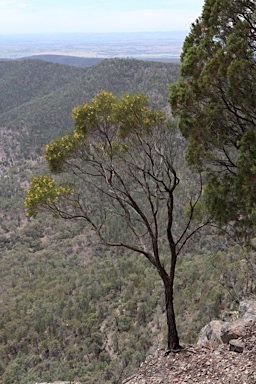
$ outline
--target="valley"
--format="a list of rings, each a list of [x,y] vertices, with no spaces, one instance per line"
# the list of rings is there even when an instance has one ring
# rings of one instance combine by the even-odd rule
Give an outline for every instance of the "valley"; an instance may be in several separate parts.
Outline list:
[[[24,204],[25,194],[32,176],[50,172],[43,158],[45,145],[52,140],[69,132],[73,126],[71,112],[74,107],[90,101],[99,92],[104,89],[120,98],[126,94],[145,93],[152,108],[160,108],[170,116],[168,101],[168,85],[178,81],[180,67],[178,63],[160,62],[122,58],[108,58],[99,62],[79,67],[36,59],[10,60],[0,60],[0,252],[1,272],[0,371],[3,384],[32,384],[39,382],[66,380],[94,384],[118,384],[136,370],[147,355],[166,345],[166,326],[163,287],[155,270],[142,258],[130,251],[105,247],[83,221],[62,221],[45,214],[32,218],[26,218]],[[230,307],[235,308],[241,298],[255,294],[252,264],[255,269],[255,253],[246,253],[227,236],[220,237],[214,231],[196,237],[188,245],[178,262],[175,283],[175,306],[177,313],[177,323],[182,343],[191,343],[195,341],[199,331],[210,320],[221,316],[222,311]],[[184,160],[186,141],[179,134],[175,140],[183,180],[182,189],[189,190],[193,184]],[[177,195],[178,218],[175,224],[179,229],[184,224],[183,195]],[[169,262],[169,255],[164,241],[161,247],[165,265]],[[17,57],[35,54],[33,49],[27,48],[23,53],[17,49]],[[52,41],[54,51],[57,43]],[[8,44],[4,54],[8,55]],[[147,49],[152,49],[152,41]],[[118,225],[113,228],[119,230]]]

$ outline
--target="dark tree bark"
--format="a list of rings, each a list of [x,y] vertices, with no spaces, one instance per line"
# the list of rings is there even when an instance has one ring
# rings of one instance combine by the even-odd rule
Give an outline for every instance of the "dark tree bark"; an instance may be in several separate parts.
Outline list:
[[[181,348],[179,341],[178,332],[177,330],[175,316],[173,298],[173,285],[171,281],[168,281],[164,283],[165,293],[166,311],[167,323],[168,335],[167,342],[168,350],[180,350]]]

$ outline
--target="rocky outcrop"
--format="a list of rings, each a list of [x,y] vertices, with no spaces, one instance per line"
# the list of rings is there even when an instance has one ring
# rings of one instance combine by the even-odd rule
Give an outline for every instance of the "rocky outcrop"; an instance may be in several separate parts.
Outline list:
[[[166,356],[165,350],[158,349],[153,355],[149,356],[141,366],[137,373],[123,381],[122,384],[190,384],[194,383],[207,384],[256,384],[256,340],[248,338],[246,342],[248,347],[243,353],[237,353],[229,350],[227,346],[223,345],[217,349],[213,349],[205,347],[199,347],[194,345],[184,346],[180,353],[171,353]]]
[[[213,321],[202,329],[200,336],[198,345],[187,345],[178,353],[171,352],[167,355],[164,350],[158,349],[153,355],[149,356],[141,366],[137,373],[126,379],[122,384],[187,384],[191,383],[210,384],[256,384],[256,302],[251,300],[241,302],[239,309],[239,313],[232,312],[228,313],[228,319],[233,319],[233,321],[224,321],[219,320]]]
[[[252,300],[247,300],[240,303],[239,310],[239,318],[232,321],[213,320],[202,329],[199,335],[198,346],[209,347],[215,349],[224,344],[228,344],[230,346],[230,350],[237,352],[242,352],[245,347],[245,343],[243,342],[243,338],[245,338],[249,331],[256,323],[256,301]]]

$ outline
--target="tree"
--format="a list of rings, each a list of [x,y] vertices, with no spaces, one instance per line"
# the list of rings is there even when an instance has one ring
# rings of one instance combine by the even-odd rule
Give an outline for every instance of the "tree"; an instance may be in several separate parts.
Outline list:
[[[204,199],[208,210],[222,228],[232,230],[237,239],[246,240],[255,235],[256,213],[255,197],[256,193],[256,50],[256,13],[254,0],[206,0],[201,17],[193,24],[191,30],[184,43],[181,58],[181,77],[178,82],[170,86],[169,99],[173,114],[179,117],[178,127],[188,141],[187,152],[187,159],[190,164],[197,164],[208,173],[207,183],[204,190]]]
[[[36,215],[40,211],[47,211],[65,219],[84,219],[97,234],[102,242],[109,246],[122,247],[142,255],[155,267],[162,280],[164,285],[168,331],[168,348],[179,350],[180,346],[175,319],[173,300],[173,290],[176,264],[177,258],[188,241],[198,230],[206,225],[208,221],[203,221],[197,226],[193,226],[192,219],[201,196],[202,186],[200,175],[198,176],[199,192],[188,201],[186,222],[178,234],[177,217],[179,208],[177,194],[186,196],[179,184],[180,180],[175,167],[174,149],[179,143],[173,127],[169,124],[165,115],[159,111],[153,111],[148,108],[145,96],[141,95],[123,97],[120,102],[111,94],[103,91],[89,104],[85,104],[74,109],[75,129],[69,134],[46,145],[45,158],[58,183],[47,175],[33,178],[25,202],[28,216]],[[170,255],[170,267],[164,265],[160,251],[166,242]]]

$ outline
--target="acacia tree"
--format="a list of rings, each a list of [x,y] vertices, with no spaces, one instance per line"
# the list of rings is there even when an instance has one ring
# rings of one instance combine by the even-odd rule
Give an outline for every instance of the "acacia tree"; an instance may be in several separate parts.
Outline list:
[[[205,189],[204,198],[207,208],[218,223],[224,228],[231,230],[237,238],[243,241],[255,235],[256,213],[255,197],[256,193],[256,15],[255,0],[206,0],[201,17],[192,26],[191,31],[185,40],[181,57],[181,79],[175,84],[170,86],[170,94],[169,99],[173,114],[179,117],[179,128],[184,136],[188,140],[187,159],[190,164],[196,164],[208,172],[208,180]]]
[[[112,94],[103,91],[90,103],[73,109],[75,128],[71,133],[46,145],[45,156],[51,172],[56,174],[55,180],[46,175],[33,178],[25,202],[28,216],[36,215],[40,211],[47,211],[65,219],[84,219],[97,234],[102,242],[108,246],[123,247],[144,256],[156,269],[164,284],[168,333],[168,349],[179,350],[180,346],[176,325],[173,301],[173,289],[177,258],[188,241],[198,230],[206,225],[209,221],[203,221],[195,227],[191,222],[201,195],[202,184],[199,176],[199,191],[188,202],[186,220],[178,234],[175,209],[179,209],[176,196],[182,193],[179,176],[175,168],[174,148],[178,144],[173,129],[162,112],[150,110],[147,106],[146,98],[142,95],[131,96],[127,95],[119,102]],[[165,242],[170,253],[170,266],[164,265],[160,250]]]

